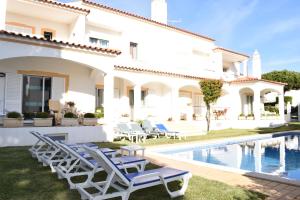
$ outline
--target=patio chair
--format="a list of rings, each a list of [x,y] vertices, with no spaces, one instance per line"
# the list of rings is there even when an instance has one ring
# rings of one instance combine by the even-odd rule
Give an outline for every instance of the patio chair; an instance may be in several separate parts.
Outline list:
[[[78,152],[68,145],[64,144],[63,142],[57,141],[56,143],[66,152],[68,152],[68,156],[66,156],[65,161],[61,162],[56,166],[54,167],[58,175],[59,179],[65,178],[69,185],[70,189],[75,189],[76,186],[83,186],[93,179],[94,175],[98,172],[103,171],[103,168],[94,160],[91,157],[87,152]],[[144,171],[145,166],[150,162],[143,158],[136,157],[130,156],[132,157],[117,157],[111,158],[115,165],[120,166],[127,174],[127,170],[131,168],[135,168],[139,172]],[[87,177],[84,182],[79,183],[75,183],[72,179],[79,176],[85,176]],[[104,152],[99,149],[99,150],[106,155]],[[94,149],[96,148],[91,148]]]
[[[186,135],[182,133],[174,131],[169,131],[164,124],[156,124],[156,126],[158,129],[160,131],[165,134],[166,137],[170,138],[174,138],[174,139],[178,138],[180,141],[183,136],[186,140]]]
[[[128,200],[131,193],[137,190],[147,188],[158,185],[164,185],[166,190],[170,196],[172,198],[183,195],[187,189],[189,180],[192,176],[190,172],[186,171],[183,171],[171,168],[165,167],[157,169],[144,171],[142,172],[125,174],[117,165],[115,165],[113,161],[99,150],[95,150],[89,147],[85,147],[87,151],[99,165],[101,165],[107,174],[106,179],[103,181],[97,182],[89,181],[85,187],[80,186],[76,187],[80,194],[82,199],[96,200],[97,199],[107,199],[116,197],[120,197],[124,200]],[[178,190],[173,192],[169,190],[168,185],[169,182],[177,181],[179,180],[183,180],[183,186]],[[117,191],[113,192],[109,192],[109,188],[113,188]],[[93,189],[97,191],[96,193],[91,193],[89,189]]]
[[[52,172],[56,172],[55,171],[54,165],[55,166],[59,163],[65,160],[66,154],[68,154],[68,152],[63,151],[61,148],[50,135],[41,135],[40,133],[31,131],[33,132],[30,133],[37,137],[39,141],[43,141],[43,142],[47,148],[44,149],[40,151],[36,151],[30,150],[33,152],[35,152],[33,157],[37,157],[38,161],[43,163],[43,166],[48,166],[50,167]],[[79,144],[70,144],[70,147],[75,148],[73,149],[79,152],[83,151],[82,146],[83,145],[98,149],[98,146],[92,143],[83,143]],[[108,148],[100,148],[101,152],[102,151],[109,156],[114,157],[116,153],[116,151]]]
[[[145,131],[143,129],[140,125],[140,124],[133,122],[129,124],[130,128],[134,133],[138,134],[138,136],[139,140],[145,142],[145,140],[148,136],[152,137],[154,136],[155,138],[157,134],[154,134],[148,133]]]
[[[158,138],[159,138],[160,134],[160,131],[156,128],[158,127],[153,126],[151,122],[148,120],[144,120],[142,123],[142,127],[146,132],[147,133],[152,135]]]
[[[116,127],[118,134],[122,134],[124,137],[128,139],[132,142],[136,141],[137,143],[139,139],[138,134],[139,133],[136,133],[130,129],[126,123],[118,123],[116,126]]]

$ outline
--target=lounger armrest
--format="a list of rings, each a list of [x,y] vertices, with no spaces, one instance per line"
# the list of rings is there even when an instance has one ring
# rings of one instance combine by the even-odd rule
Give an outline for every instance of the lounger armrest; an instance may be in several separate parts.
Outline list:
[[[161,173],[159,172],[155,172],[151,173],[143,175],[137,176],[132,179],[133,184],[134,183],[140,180],[142,180],[148,178],[155,177],[162,178]]]

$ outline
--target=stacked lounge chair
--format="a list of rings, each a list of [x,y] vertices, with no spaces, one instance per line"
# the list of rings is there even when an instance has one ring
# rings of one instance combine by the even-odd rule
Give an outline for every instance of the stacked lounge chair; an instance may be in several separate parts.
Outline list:
[[[62,141],[55,140],[51,135],[43,135],[37,132],[30,132],[39,140],[29,150],[33,158],[37,158],[45,166],[50,166],[51,170],[57,173],[59,179],[66,179],[71,189],[77,189],[80,194],[82,199],[107,199],[120,196],[123,200],[127,200],[132,192],[141,189],[161,184],[163,184],[171,198],[176,197],[184,194],[187,188],[189,179],[192,175],[188,172],[166,167],[158,169],[145,171],[145,166],[149,163],[146,159],[139,157],[116,157],[116,151],[106,148],[100,148],[95,144],[91,143],[73,144],[67,144]],[[167,183],[178,180],[183,180],[184,182],[182,187],[177,191],[171,192],[168,187]],[[105,172],[107,175],[105,181],[96,182],[92,181],[96,173],[101,171]],[[82,182],[73,182],[72,177],[84,176],[88,177]],[[89,193],[88,187],[98,191],[95,193]],[[128,173],[128,169],[131,169],[136,168],[136,172],[132,173]],[[115,188],[115,191],[110,193],[108,192],[110,187]]]

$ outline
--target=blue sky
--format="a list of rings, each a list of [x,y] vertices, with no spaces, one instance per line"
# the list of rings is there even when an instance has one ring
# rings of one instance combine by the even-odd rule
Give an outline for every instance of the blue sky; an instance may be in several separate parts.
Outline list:
[[[300,71],[300,0],[168,0],[168,12],[169,24],[208,36],[216,39],[216,44],[220,46],[252,55],[253,51],[257,48],[260,53],[262,58],[264,72],[286,69],[291,70]],[[94,0],[94,1],[150,18],[150,4],[151,0]],[[66,2],[67,0],[60,0]]]

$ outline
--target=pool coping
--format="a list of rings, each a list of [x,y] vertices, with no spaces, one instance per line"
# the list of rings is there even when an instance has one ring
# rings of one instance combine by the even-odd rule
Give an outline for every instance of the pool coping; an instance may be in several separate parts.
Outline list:
[[[285,131],[260,135],[259,134],[255,135],[246,136],[242,136],[227,138],[212,140],[208,140],[191,142],[175,144],[159,145],[155,146],[147,147],[146,151],[147,155],[153,158],[158,157],[169,159],[176,161],[193,164],[193,165],[212,168],[212,169],[238,174],[249,177],[257,178],[275,182],[282,183],[295,186],[300,186],[300,181],[292,180],[281,177],[274,175],[263,173],[254,172],[235,168],[208,163],[180,158],[176,158],[172,156],[153,151],[158,148],[160,150],[176,148],[187,148],[186,145],[189,144],[189,148],[193,148],[193,146],[205,145],[206,146],[222,144],[230,142],[230,143],[234,143],[258,139],[270,138],[274,135],[279,134],[286,134],[295,132],[299,132],[300,130],[294,130],[292,131]]]

